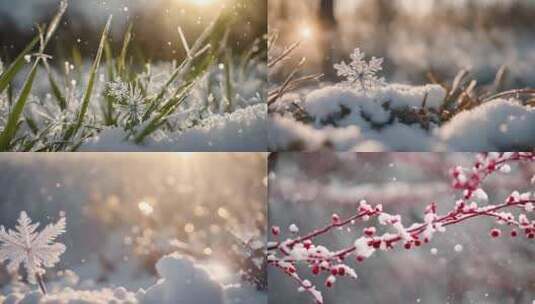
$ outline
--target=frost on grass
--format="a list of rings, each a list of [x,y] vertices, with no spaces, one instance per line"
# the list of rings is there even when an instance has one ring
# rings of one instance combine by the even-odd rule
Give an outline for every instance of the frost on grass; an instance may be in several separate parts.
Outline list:
[[[266,126],[267,108],[265,104],[256,104],[237,110],[233,113],[213,114],[197,122],[196,126],[171,134],[164,132],[158,132],[143,144],[139,145],[122,140],[129,135],[122,128],[112,127],[107,128],[81,146],[80,151],[167,151],[171,150],[190,151],[265,151],[267,141]]]
[[[0,151],[72,151],[87,146],[92,150],[150,150],[183,151],[201,150],[266,151],[266,137],[258,134],[266,131],[265,117],[259,118],[267,112],[257,105],[265,103],[264,93],[266,66],[262,55],[261,38],[243,49],[251,53],[245,58],[226,56],[223,45],[225,38],[221,29],[230,26],[233,17],[239,15],[236,7],[226,7],[221,13],[221,17],[213,21],[190,47],[180,30],[181,40],[188,54],[181,62],[166,62],[155,64],[130,60],[127,44],[121,53],[127,58],[117,58],[117,62],[124,61],[133,63],[115,65],[112,60],[101,58],[111,21],[111,16],[105,28],[95,60],[91,66],[86,62],[76,66],[66,61],[63,69],[54,69],[41,58],[25,54],[34,67],[35,76],[22,83],[27,69],[20,69],[13,76],[11,89],[22,98],[18,101],[17,111],[11,109],[5,98],[0,95]],[[65,10],[63,6],[53,22],[58,22]],[[44,41],[45,45],[54,34],[52,29]],[[27,87],[29,95],[18,93]],[[245,130],[251,126],[254,131]]]
[[[37,232],[39,223],[32,224],[31,220],[23,210],[17,222],[16,230],[5,230],[4,226],[0,226],[0,262],[8,261],[7,268],[10,273],[17,273],[21,264],[23,266],[27,274],[28,281],[34,285],[45,273],[45,268],[50,268],[60,261],[60,256],[64,253],[66,249],[65,245],[55,242],[56,238],[65,232],[66,221],[62,216],[57,223],[47,225],[41,232]],[[38,281],[44,293],[43,281]]]
[[[357,49],[352,56],[352,63],[335,65],[339,75],[346,78],[340,85],[320,84],[318,88],[310,87],[288,92],[270,105],[269,147],[271,151],[331,149],[342,151],[497,151],[526,151],[535,148],[535,125],[533,104],[510,91],[493,97],[476,88],[477,82],[459,81],[451,86],[432,84],[417,86],[398,84],[387,84],[376,76],[380,69],[381,59],[372,59],[368,64],[364,59],[364,55]],[[532,96],[532,90],[526,90],[527,96]]]

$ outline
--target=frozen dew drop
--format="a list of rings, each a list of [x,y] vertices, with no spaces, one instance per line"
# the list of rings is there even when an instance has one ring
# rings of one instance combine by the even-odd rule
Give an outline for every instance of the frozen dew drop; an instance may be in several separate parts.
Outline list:
[[[458,252],[462,252],[463,248],[464,247],[460,244],[456,244],[454,247],[454,251],[460,253]]]
[[[430,252],[432,255],[437,255],[438,251],[438,249],[436,248],[432,248],[431,247]]]

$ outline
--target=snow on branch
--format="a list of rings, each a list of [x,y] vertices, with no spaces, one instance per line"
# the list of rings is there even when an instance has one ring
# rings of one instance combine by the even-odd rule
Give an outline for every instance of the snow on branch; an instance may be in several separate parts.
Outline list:
[[[388,251],[399,245],[408,250],[416,248],[430,242],[435,234],[446,232],[446,227],[477,218],[491,218],[498,224],[507,226],[511,237],[523,236],[529,239],[535,239],[535,220],[529,219],[528,215],[534,211],[535,198],[531,192],[523,193],[513,192],[501,202],[488,204],[488,196],[482,188],[483,181],[491,175],[498,172],[507,173],[511,171],[510,163],[525,161],[535,162],[535,152],[521,152],[517,153],[490,153],[480,154],[472,168],[455,167],[451,172],[453,188],[461,192],[451,211],[441,215],[438,214],[435,202],[429,204],[424,211],[424,221],[404,226],[402,216],[386,213],[381,204],[372,205],[363,200],[359,204],[354,214],[344,219],[333,213],[329,224],[301,236],[296,236],[300,229],[294,224],[290,226],[289,231],[293,237],[282,240],[281,229],[274,225],[271,232],[275,240],[267,245],[268,265],[281,271],[297,283],[299,291],[308,292],[317,304],[323,304],[322,292],[301,274],[298,272],[297,264],[305,264],[313,276],[325,276],[325,287],[330,288],[341,278],[358,278],[355,270],[344,262],[351,258],[360,263],[369,258],[378,250]],[[378,224],[365,227],[360,235],[356,236],[353,245],[346,248],[331,249],[314,242],[318,237],[323,236],[340,228],[354,225],[359,221],[368,222],[376,217]],[[494,228],[489,231],[490,237],[497,238],[503,234],[502,230]]]

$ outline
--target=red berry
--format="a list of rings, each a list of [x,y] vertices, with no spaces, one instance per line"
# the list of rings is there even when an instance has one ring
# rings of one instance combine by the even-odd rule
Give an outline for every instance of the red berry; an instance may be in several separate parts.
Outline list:
[[[326,286],[326,287],[330,288],[334,285],[333,284],[330,280],[327,280],[325,284]]]
[[[273,235],[277,236],[278,235],[280,234],[280,227],[276,226],[273,226],[271,230]]]
[[[374,240],[372,245],[375,249],[379,249],[381,245],[381,240]]]
[[[534,233],[530,233],[526,236],[530,239],[531,239],[535,238],[535,234]]]
[[[411,247],[411,243],[410,242],[406,242],[404,245],[405,250],[406,249],[410,249]]]
[[[500,236],[501,235],[501,231],[500,230],[495,228],[496,229],[492,229],[490,233],[491,237],[496,238]]]
[[[341,266],[338,268],[338,273],[340,276],[344,276],[345,274],[345,268]]]
[[[374,235],[376,231],[375,227],[368,227],[364,229],[364,233],[365,235],[370,237]]]
[[[338,273],[338,269],[333,267],[331,270],[331,274],[336,276]]]
[[[303,243],[303,245],[307,250],[311,248],[310,247],[312,246],[312,241],[308,240],[305,240]]]
[[[364,256],[360,256],[360,255],[356,257],[357,262],[362,262],[366,259],[365,258]]]
[[[419,240],[415,240],[414,242],[415,246],[419,247],[421,245],[421,241]]]
[[[314,265],[312,268],[312,273],[315,275],[319,274],[320,270],[320,267],[318,265]]]
[[[516,237],[517,235],[517,231],[516,230],[512,230],[510,233],[511,237]]]

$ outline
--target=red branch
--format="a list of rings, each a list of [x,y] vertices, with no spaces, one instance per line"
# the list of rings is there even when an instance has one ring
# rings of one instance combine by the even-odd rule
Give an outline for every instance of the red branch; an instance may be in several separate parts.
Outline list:
[[[527,213],[532,212],[535,202],[530,193],[521,194],[515,191],[500,204],[479,206],[474,202],[468,203],[470,199],[489,200],[486,194],[481,188],[482,181],[499,170],[505,173],[510,171],[509,163],[523,161],[535,161],[535,152],[518,152],[516,153],[488,153],[479,155],[471,170],[457,167],[451,171],[453,188],[462,192],[462,197],[455,203],[455,207],[445,215],[437,216],[435,202],[425,208],[425,222],[416,223],[406,228],[402,225],[401,216],[388,214],[382,210],[382,205],[372,206],[362,200],[356,214],[342,220],[334,213],[330,223],[305,235],[283,241],[272,242],[267,246],[268,264],[284,272],[299,284],[299,289],[308,292],[314,299],[316,303],[323,303],[322,295],[309,281],[301,278],[296,269],[297,263],[304,263],[310,267],[314,276],[323,273],[329,274],[324,284],[330,288],[335,282],[337,277],[356,277],[354,270],[343,263],[348,256],[355,255],[358,262],[362,262],[377,250],[391,250],[398,243],[402,242],[405,249],[415,248],[430,241],[434,232],[445,232],[445,227],[463,222],[470,219],[480,217],[490,217],[499,223],[518,228],[520,232],[514,228],[509,232],[513,238],[521,233],[530,239],[535,239],[535,221],[530,221],[524,212],[516,216],[501,210],[523,210]],[[377,218],[382,225],[393,227],[396,232],[377,235],[375,227],[366,227],[353,246],[333,251],[313,243],[314,239],[338,228],[352,225],[358,220],[367,221],[371,218]],[[495,228],[490,231],[490,237],[499,237],[502,232]],[[278,239],[280,234],[280,228],[272,227],[272,235]],[[294,227],[292,232],[296,233],[298,229]]]

